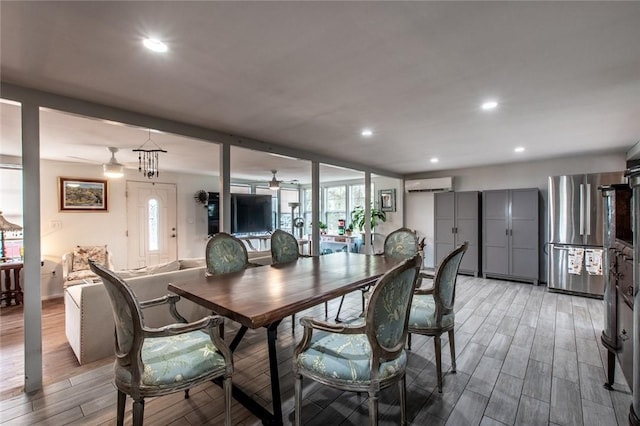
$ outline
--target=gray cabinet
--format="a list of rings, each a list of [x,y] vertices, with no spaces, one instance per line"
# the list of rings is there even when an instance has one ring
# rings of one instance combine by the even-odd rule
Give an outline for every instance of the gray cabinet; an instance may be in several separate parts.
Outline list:
[[[460,267],[459,272],[465,274],[479,275],[481,266],[480,257],[480,232],[481,228],[480,215],[480,192],[476,191],[466,192],[444,192],[435,194],[434,222],[435,232],[434,250],[435,254],[435,263],[438,267],[444,257],[459,245],[467,241],[469,245],[467,251],[463,257]]]
[[[484,277],[509,278],[519,280],[530,281],[537,285],[538,281],[538,247],[539,235],[538,204],[538,188],[531,189],[492,190],[483,192],[483,231],[483,248],[482,252]]]

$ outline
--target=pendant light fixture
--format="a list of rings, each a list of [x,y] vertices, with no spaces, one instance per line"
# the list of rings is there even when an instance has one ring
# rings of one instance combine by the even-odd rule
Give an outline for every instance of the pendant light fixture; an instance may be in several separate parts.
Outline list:
[[[138,148],[133,150],[134,152],[138,152],[139,170],[145,176],[149,179],[159,176],[159,153],[166,153],[167,151],[163,149],[151,139],[151,128],[147,131],[149,132],[147,141]]]
[[[270,182],[269,183],[269,189],[274,190],[274,191],[279,189],[280,187],[280,181],[277,180],[276,177],[277,170],[271,170],[273,176]]]
[[[124,174],[124,166],[118,162],[115,157],[115,153],[118,152],[118,148],[114,147],[110,147],[108,148],[112,155],[108,163],[103,163],[103,172],[104,176],[111,178],[121,178]]]

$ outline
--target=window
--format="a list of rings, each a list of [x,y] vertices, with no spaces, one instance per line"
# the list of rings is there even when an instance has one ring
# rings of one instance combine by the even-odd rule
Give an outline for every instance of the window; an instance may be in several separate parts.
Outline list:
[[[250,194],[251,192],[251,186],[247,185],[230,185],[230,193],[245,194]]]
[[[289,189],[281,188],[280,191],[280,215],[279,228],[288,232],[292,231],[291,227],[292,225],[291,206],[290,208],[289,203],[294,202],[299,202],[299,193],[297,189]],[[298,207],[295,214],[298,216],[300,211]]]
[[[340,186],[327,187],[325,190],[325,200],[326,198],[325,207],[325,223],[330,230],[337,230],[338,226],[338,222],[341,218],[347,220],[346,188],[345,184]]]
[[[148,202],[148,218],[147,216],[148,224],[148,251],[159,251],[159,212],[158,203],[157,199],[152,198]]]

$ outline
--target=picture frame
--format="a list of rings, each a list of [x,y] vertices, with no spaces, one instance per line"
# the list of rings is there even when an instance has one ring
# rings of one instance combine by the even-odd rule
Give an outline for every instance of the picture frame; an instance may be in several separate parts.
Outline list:
[[[59,204],[59,211],[64,212],[108,212],[108,180],[59,177],[58,180]]]
[[[396,212],[396,189],[385,189],[377,191],[379,195],[378,197],[380,206],[380,210],[384,212]]]

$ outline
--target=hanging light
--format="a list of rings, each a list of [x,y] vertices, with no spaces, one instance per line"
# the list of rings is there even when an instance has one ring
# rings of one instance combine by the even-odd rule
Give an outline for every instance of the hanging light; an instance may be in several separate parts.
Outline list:
[[[134,152],[138,152],[139,167],[139,171],[143,173],[143,175],[150,179],[159,176],[159,153],[166,153],[167,151],[158,146],[151,138],[151,129],[149,129],[149,133],[147,141],[138,148],[133,150]]]
[[[276,179],[276,176],[277,170],[271,170],[273,176],[270,182],[269,183],[269,189],[274,190],[278,190],[280,186],[280,182]]]
[[[118,162],[115,157],[115,153],[118,152],[118,148],[114,147],[110,147],[108,148],[112,155],[109,162],[103,164],[103,172],[104,176],[111,178],[121,178],[124,174],[124,166]]]

